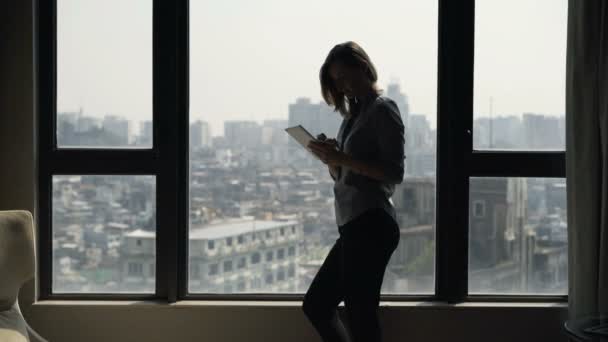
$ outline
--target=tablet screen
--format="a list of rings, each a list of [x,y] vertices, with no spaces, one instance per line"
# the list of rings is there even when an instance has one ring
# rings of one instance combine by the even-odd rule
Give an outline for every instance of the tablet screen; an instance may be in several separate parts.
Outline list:
[[[310,152],[314,156],[318,159],[318,157],[307,147],[308,143],[312,140],[316,140],[305,128],[300,125],[296,125],[298,126],[289,127],[284,130],[301,145]]]

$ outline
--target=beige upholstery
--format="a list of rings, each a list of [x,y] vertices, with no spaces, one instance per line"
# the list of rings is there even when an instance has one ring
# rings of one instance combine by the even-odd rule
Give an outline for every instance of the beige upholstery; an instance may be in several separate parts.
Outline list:
[[[18,210],[20,211],[0,211],[0,342],[46,341],[30,328],[21,313],[18,303],[18,294],[21,286],[35,275],[36,263],[33,218],[29,211]]]

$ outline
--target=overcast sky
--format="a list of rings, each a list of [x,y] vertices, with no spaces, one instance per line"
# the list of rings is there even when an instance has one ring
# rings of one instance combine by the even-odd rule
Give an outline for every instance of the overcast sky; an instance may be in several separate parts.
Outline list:
[[[289,104],[299,97],[309,97],[315,102],[321,101],[318,71],[328,52],[335,44],[350,40],[359,42],[377,67],[381,89],[395,79],[409,98],[411,113],[426,114],[434,128],[436,120],[437,0],[380,0],[376,1],[316,0],[299,1],[273,0],[239,0],[205,1],[191,0],[190,19],[190,120],[201,119],[211,122],[213,135],[223,135],[222,121],[228,119],[262,120],[269,118],[287,118]],[[58,0],[58,111],[73,111],[83,107],[85,114],[100,117],[106,114],[120,115],[135,121],[152,119],[152,0]],[[565,63],[567,0],[478,0],[476,7],[475,93],[474,110],[478,115],[487,114],[491,96],[494,115],[528,112],[564,115]]]

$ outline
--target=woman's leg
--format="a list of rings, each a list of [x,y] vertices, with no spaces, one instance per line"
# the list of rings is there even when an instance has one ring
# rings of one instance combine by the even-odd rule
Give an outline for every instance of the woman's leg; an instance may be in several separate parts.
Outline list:
[[[381,287],[386,267],[391,256],[399,241],[399,227],[389,215],[381,211],[375,209],[364,214],[357,221],[357,225],[351,230],[345,233],[343,244],[344,253],[345,289],[345,304],[348,322],[353,342],[382,342],[382,336],[377,311],[379,304]]]
[[[325,259],[321,267],[315,276],[307,292],[304,297],[302,308],[307,317],[319,334],[324,342],[346,342],[350,341],[348,337],[347,332],[338,315],[337,309],[338,305],[344,298],[343,286],[342,253],[342,239],[339,237]]]

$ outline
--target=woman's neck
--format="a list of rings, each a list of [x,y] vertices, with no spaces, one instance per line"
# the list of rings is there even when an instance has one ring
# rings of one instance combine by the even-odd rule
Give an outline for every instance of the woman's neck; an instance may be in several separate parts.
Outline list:
[[[361,93],[356,95],[354,99],[357,104],[360,105],[365,105],[375,99],[378,95],[378,94],[375,88],[370,88],[365,91]]]
[[[373,91],[362,96],[356,96],[352,99],[355,105],[351,114],[352,117],[358,116],[361,112],[363,110],[379,95]]]

